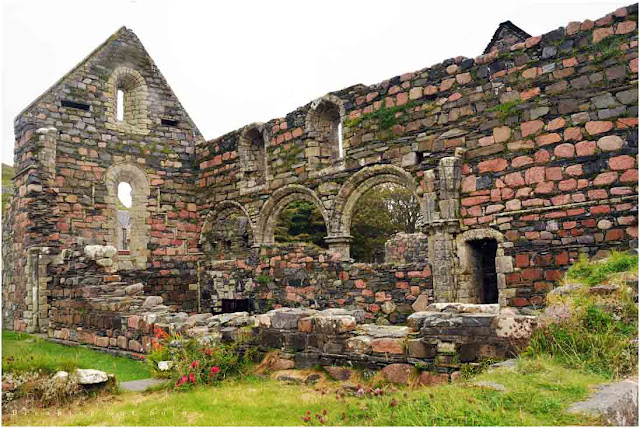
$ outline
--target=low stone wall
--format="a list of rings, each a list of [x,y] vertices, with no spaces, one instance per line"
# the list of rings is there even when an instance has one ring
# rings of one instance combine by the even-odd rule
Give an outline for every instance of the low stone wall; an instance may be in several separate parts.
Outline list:
[[[385,263],[419,263],[428,259],[428,240],[426,235],[422,233],[406,233],[400,232],[392,236],[389,240],[385,242],[385,255],[384,259]]]
[[[105,336],[80,329],[50,330],[50,336],[56,339],[69,340],[113,350],[121,349],[144,353],[151,351],[155,333],[159,327],[167,332],[179,332],[204,344],[241,338],[265,351],[279,350],[285,368],[308,368],[314,366],[346,366],[377,370],[394,365],[393,371],[403,367],[407,370],[415,366],[427,371],[441,381],[454,377],[464,364],[478,365],[487,359],[502,360],[518,353],[536,326],[536,317],[517,314],[512,308],[501,308],[497,305],[431,304],[426,310],[410,315],[407,326],[382,326],[374,324],[364,324],[364,310],[329,309],[321,311],[303,308],[282,308],[253,316],[245,312],[218,315],[177,313],[166,310],[161,304],[146,313],[121,317],[119,328],[107,331]]]
[[[327,366],[358,366],[374,369],[381,369],[391,364],[407,364],[417,366],[449,376],[459,370],[463,364],[474,364],[488,358],[500,360],[517,353],[536,325],[536,317],[515,314],[512,310],[501,311],[497,305],[435,304],[429,306],[426,311],[416,312],[409,317],[407,326],[381,326],[373,324],[358,324],[357,319],[362,316],[362,311],[328,310],[317,312],[308,310],[284,308],[257,317],[258,341],[264,348],[279,349],[292,355],[296,367],[304,368],[316,365]]]
[[[255,254],[240,256],[227,260],[207,261],[206,267],[200,276],[202,296],[200,312],[221,310],[221,299],[252,298],[254,312],[263,312],[283,306],[298,306],[316,309],[339,308],[356,308],[364,310],[366,320],[395,324],[403,324],[411,313],[422,310],[433,300],[433,285],[431,268],[426,258],[412,263],[397,264],[393,263],[377,264],[357,263],[343,260],[314,245],[302,243],[276,244],[256,250]]]

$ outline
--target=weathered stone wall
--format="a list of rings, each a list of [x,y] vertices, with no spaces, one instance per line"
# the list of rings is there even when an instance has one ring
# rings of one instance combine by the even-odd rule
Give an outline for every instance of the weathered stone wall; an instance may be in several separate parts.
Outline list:
[[[474,263],[468,262],[469,244],[479,240],[494,240],[497,246],[495,267],[500,304],[520,307],[541,305],[548,289],[579,253],[594,256],[612,249],[622,250],[637,247],[637,5],[632,5],[593,21],[573,24],[472,59],[459,57],[370,86],[358,85],[330,94],[266,124],[255,124],[198,145],[200,204],[205,222],[215,222],[221,207],[231,207],[249,219],[255,246],[272,245],[274,225],[282,208],[295,198],[316,202],[327,223],[329,252],[347,260],[352,211],[362,193],[377,184],[390,182],[406,186],[420,196],[424,224],[422,229],[429,241],[428,261],[433,272],[434,300],[476,302]],[[247,132],[264,137],[259,144],[268,161],[260,185],[247,185],[241,142]],[[343,153],[338,155],[328,122],[338,118],[342,121]],[[257,269],[257,259],[247,268]]]
[[[15,176],[14,181],[17,194],[5,219],[5,229],[11,229],[13,234],[9,246],[13,246],[12,275],[5,278],[3,300],[13,309],[9,319],[24,319],[32,317],[33,305],[27,295],[27,248],[42,246],[63,249],[79,244],[116,244],[117,184],[124,181],[132,184],[132,206],[131,252],[122,251],[117,257],[121,269],[137,271],[149,286],[169,302],[197,311],[196,256],[199,230],[195,191],[195,146],[200,134],[136,36],[129,30],[122,28],[16,117]],[[124,119],[117,120],[117,90],[124,91]],[[40,296],[53,301],[54,296]]]
[[[427,236],[422,233],[404,233],[400,232],[392,236],[385,244],[385,254],[384,259],[386,263],[414,263],[428,260],[428,241]]]
[[[411,313],[424,309],[432,297],[432,284],[430,268],[426,261],[408,264],[368,264],[342,260],[334,254],[313,245],[312,244],[279,244],[255,250],[254,255],[244,259],[222,260],[207,264],[207,269],[201,273],[202,302],[203,312],[210,308],[214,311],[221,311],[221,299],[252,299],[255,312],[263,312],[282,306],[308,307],[318,309],[333,307],[363,308],[367,322],[390,323],[404,323]]]
[[[458,57],[369,86],[357,85],[329,94],[267,124],[254,124],[205,142],[136,36],[125,28],[118,31],[16,118],[15,179],[16,195],[4,219],[4,251],[3,311],[4,323],[18,329],[72,328],[88,323],[95,332],[119,330],[106,320],[120,309],[96,309],[73,291],[78,284],[101,288],[115,299],[121,288],[142,281],[145,291],[171,307],[191,312],[217,310],[222,298],[252,298],[257,309],[291,305],[363,309],[369,321],[403,323],[410,312],[433,302],[485,303],[477,284],[490,278],[501,306],[539,307],[553,282],[580,253],[596,256],[612,249],[637,247],[637,4],[592,21],[578,22],[511,46],[499,42],[491,53],[472,59]],[[360,197],[373,186],[394,183],[412,191],[420,201],[423,256],[398,263],[371,265],[353,263],[349,257],[351,217]],[[317,205],[327,225],[328,251],[302,245],[274,245],[274,230],[281,210],[298,198]],[[86,263],[77,259],[89,244],[117,245],[117,184],[123,180],[132,184],[130,249]],[[475,246],[489,243],[496,260],[481,271]],[[74,307],[72,295],[97,316],[86,320]],[[118,120],[117,90],[124,91],[124,118]],[[138,309],[129,307],[120,317],[135,316]]]

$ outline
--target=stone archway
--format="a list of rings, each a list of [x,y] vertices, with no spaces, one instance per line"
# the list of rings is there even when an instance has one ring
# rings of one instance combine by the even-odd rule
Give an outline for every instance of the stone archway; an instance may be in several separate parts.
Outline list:
[[[424,214],[426,208],[417,186],[412,175],[401,168],[391,165],[375,165],[361,170],[356,173],[344,183],[334,201],[329,228],[330,236],[349,236],[352,216],[356,204],[359,198],[370,189],[380,184],[391,183],[403,186],[415,194],[419,202],[421,213]]]
[[[298,200],[306,200],[316,205],[321,213],[328,231],[329,227],[329,215],[322,202],[315,192],[303,186],[291,184],[276,190],[263,206],[260,212],[256,230],[256,241],[261,244],[272,244],[275,242],[274,235],[275,228],[278,222],[280,213],[289,203]]]
[[[397,184],[411,191],[416,197],[420,206],[420,212],[423,217],[427,209],[419,188],[416,184],[412,175],[403,169],[393,165],[374,165],[360,170],[346,181],[335,198],[328,227],[329,236],[325,239],[333,252],[340,253],[343,259],[350,259],[350,244],[352,237],[350,233],[352,216],[358,200],[370,189],[381,184]]]
[[[482,280],[477,275],[477,266],[474,256],[475,251],[473,243],[482,242],[495,242],[496,247],[495,252],[495,268],[498,297],[497,302],[501,305],[506,305],[506,297],[504,291],[506,287],[506,281],[505,274],[513,272],[513,258],[510,256],[506,256],[504,251],[506,243],[502,233],[490,228],[468,230],[456,236],[456,249],[458,262],[457,271],[458,282],[456,287],[457,293],[453,301],[469,303],[485,303],[480,301],[479,288],[482,285],[477,282]]]
[[[201,227],[199,242],[200,248],[202,252],[208,253],[211,251],[205,251],[204,247],[207,243],[207,235],[214,230],[222,218],[228,221],[231,217],[235,218],[240,217],[244,218],[243,223],[246,228],[246,233],[240,233],[241,236],[237,236],[238,239],[245,237],[247,238],[246,246],[251,248],[255,243],[255,226],[251,219],[250,215],[244,206],[237,202],[233,201],[222,201],[214,206],[214,207],[207,215]]]
[[[146,223],[149,216],[148,204],[150,193],[150,185],[146,173],[136,165],[129,163],[122,163],[111,166],[105,174],[105,182],[107,189],[106,203],[108,221],[106,227],[111,230],[107,235],[107,245],[118,247],[117,241],[119,224],[117,212],[118,202],[118,183],[123,182],[130,183],[132,199],[130,211],[130,233],[129,254],[122,254],[118,255],[119,268],[145,269],[149,253],[148,248],[150,226]]]

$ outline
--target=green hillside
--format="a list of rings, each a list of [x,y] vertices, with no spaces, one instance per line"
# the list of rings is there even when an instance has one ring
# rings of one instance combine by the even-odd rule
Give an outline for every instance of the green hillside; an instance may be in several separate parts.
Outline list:
[[[13,186],[12,178],[14,174],[14,168],[6,164],[2,163],[1,165],[2,183],[2,212],[4,212],[8,200],[12,192]]]

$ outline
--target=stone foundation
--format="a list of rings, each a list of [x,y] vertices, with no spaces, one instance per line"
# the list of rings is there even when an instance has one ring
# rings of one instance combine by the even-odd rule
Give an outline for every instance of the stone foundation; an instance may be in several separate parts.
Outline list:
[[[179,332],[205,343],[234,340],[240,337],[264,351],[280,350],[282,357],[292,360],[297,368],[307,368],[315,366],[352,366],[374,370],[382,369],[393,364],[417,366],[448,378],[465,364],[479,364],[488,359],[501,360],[515,355],[522,349],[537,323],[535,317],[515,314],[513,310],[508,309],[501,311],[497,305],[435,304],[429,306],[426,311],[417,312],[410,316],[407,326],[382,326],[364,323],[364,312],[360,310],[331,309],[320,311],[301,308],[282,308],[253,316],[243,312],[219,315],[201,314],[188,317],[186,313],[172,313],[155,307],[154,311],[121,318],[121,327],[102,336],[81,330],[77,331],[65,328],[50,331],[50,337],[114,350],[125,349],[136,352],[150,352],[156,327],[165,331]]]

